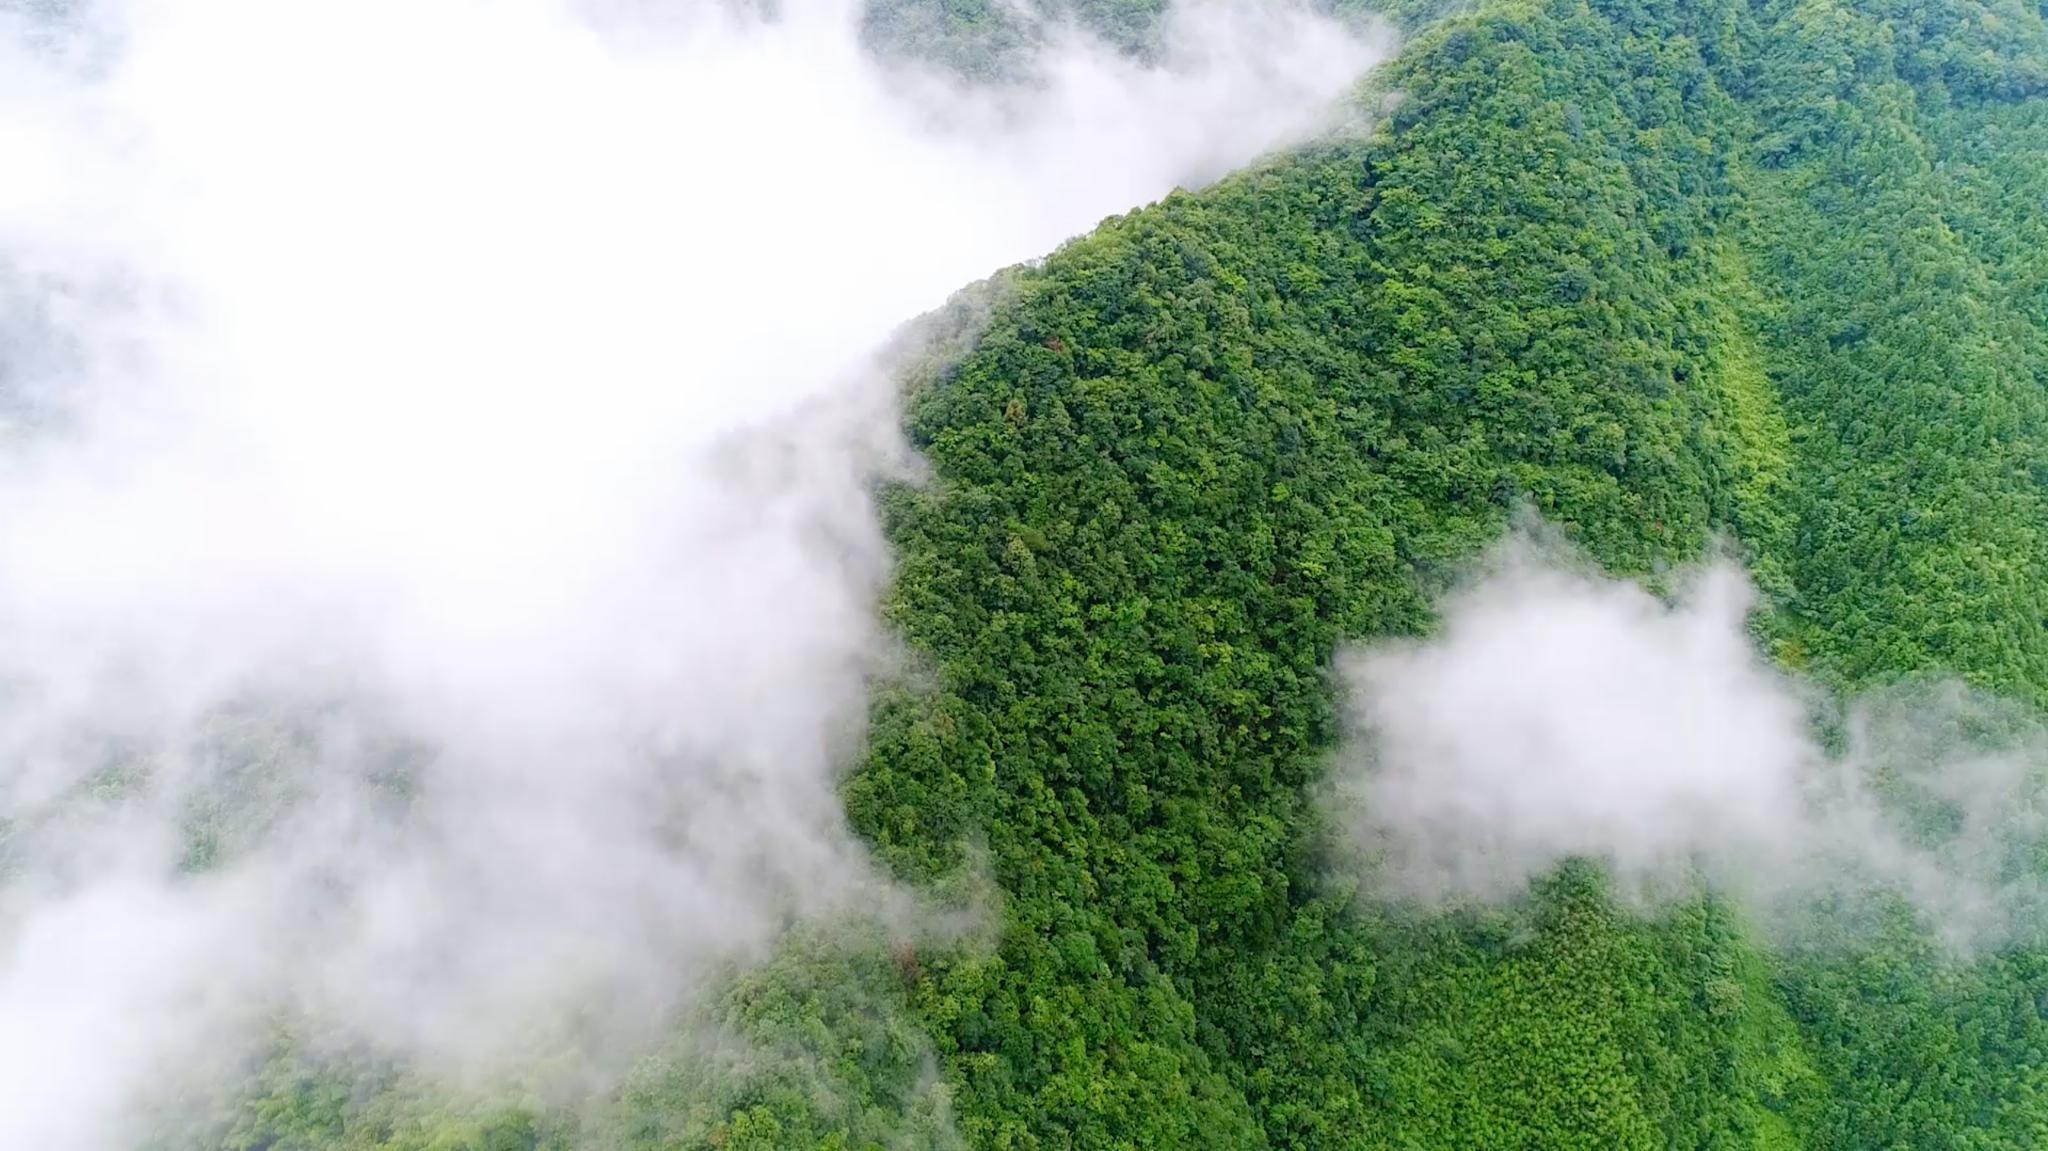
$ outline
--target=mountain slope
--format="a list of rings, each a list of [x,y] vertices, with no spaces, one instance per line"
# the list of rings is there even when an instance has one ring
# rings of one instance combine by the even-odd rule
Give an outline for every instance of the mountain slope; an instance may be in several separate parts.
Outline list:
[[[1903,1146],[2026,1145],[2041,1032],[2031,954],[1956,964],[1915,943],[1852,959],[1770,957],[1711,903],[1644,924],[1612,911],[1592,875],[1570,874],[1540,895],[1530,940],[1489,923],[1368,924],[1321,885],[1306,792],[1332,731],[1323,666],[1338,640],[1424,627],[1428,591],[1525,499],[1622,573],[1692,558],[1716,530],[1738,537],[1778,611],[1766,623],[1784,657],[1843,687],[1942,670],[2030,699],[2042,691],[2041,416],[2039,225],[2041,14],[2037,10],[1493,4],[1427,32],[1381,82],[1403,98],[1379,136],[1323,148],[1116,222],[1025,276],[973,355],[917,401],[912,426],[942,479],[936,491],[899,497],[897,622],[939,665],[947,689],[914,719],[891,713],[850,801],[884,853],[922,865],[961,833],[984,842],[1009,901],[1001,956],[933,969],[920,988],[977,1145],[1247,1145],[1314,1146]]]

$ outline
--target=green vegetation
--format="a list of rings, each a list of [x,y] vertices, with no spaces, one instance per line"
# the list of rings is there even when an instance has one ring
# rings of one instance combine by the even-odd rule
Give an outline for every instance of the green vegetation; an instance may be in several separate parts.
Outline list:
[[[1947,956],[1901,913],[1851,947],[1774,950],[1712,897],[1645,918],[1616,909],[1596,869],[1567,866],[1513,910],[1423,919],[1374,906],[1332,878],[1314,789],[1337,730],[1328,660],[1339,642],[1428,628],[1430,595],[1527,502],[1615,571],[1650,576],[1726,534],[1738,540],[1770,603],[1758,627],[1782,660],[1844,690],[1946,671],[2036,705],[2048,696],[2048,18],[2019,0],[1489,0],[1429,25],[1376,83],[1400,99],[1374,134],[1320,146],[1110,222],[1036,267],[1006,273],[972,347],[917,383],[908,424],[938,478],[885,497],[900,567],[887,612],[931,674],[877,701],[869,755],[844,786],[849,814],[886,865],[922,884],[984,874],[1000,889],[998,941],[901,953],[802,947],[736,984],[725,1025],[770,1055],[696,1070],[687,1054],[651,1066],[603,1120],[611,1145],[659,1147],[1314,1148],[2025,1148],[2048,1140],[2048,949]],[[450,1127],[425,1142],[373,1114],[398,1088],[358,1090],[342,1108],[313,1080],[283,1076],[257,1092],[228,1147],[526,1147],[572,1140],[544,1122]]]

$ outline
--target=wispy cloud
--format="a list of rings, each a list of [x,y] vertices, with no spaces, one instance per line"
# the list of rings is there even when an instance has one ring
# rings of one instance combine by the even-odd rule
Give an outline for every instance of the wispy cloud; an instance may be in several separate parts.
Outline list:
[[[2020,710],[1945,683],[1871,693],[1839,704],[1769,664],[1746,630],[1755,595],[1738,566],[1718,560],[1683,575],[1671,600],[1603,575],[1541,528],[1514,531],[1442,605],[1441,630],[1427,639],[1371,646],[1342,657],[1354,735],[1335,777],[1340,811],[1382,893],[1433,904],[1512,899],[1536,876],[1573,856],[1606,862],[1625,896],[1645,904],[1710,883],[1742,900],[1772,930],[1801,931],[1818,903],[1902,897],[1951,943],[1966,948],[2038,929],[2041,892],[2025,859],[2041,845],[2048,752],[2037,724]]]

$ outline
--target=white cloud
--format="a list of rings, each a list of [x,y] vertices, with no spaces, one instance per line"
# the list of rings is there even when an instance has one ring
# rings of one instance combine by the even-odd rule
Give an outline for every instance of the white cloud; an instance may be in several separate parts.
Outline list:
[[[1754,593],[1737,567],[1720,560],[1685,575],[1671,601],[1599,573],[1544,533],[1518,528],[1442,606],[1442,629],[1428,639],[1380,644],[1341,657],[1355,736],[1334,778],[1342,813],[1383,894],[1434,903],[1514,898],[1538,875],[1573,856],[1606,862],[1626,896],[1644,903],[1689,890],[1701,878],[1740,898],[1773,929],[1797,931],[1818,900],[1890,892],[1907,898],[1950,942],[1963,947],[2007,937],[2037,921],[2038,887],[2015,862],[2040,841],[2039,799],[2048,757],[2028,716],[1953,686],[1896,690],[1853,699],[1840,714],[1841,747],[1829,751],[1818,736],[1829,705],[1820,693],[1778,671],[1756,650],[1746,627]]]
[[[0,452],[0,800],[13,870],[0,907],[0,1145],[92,1149],[118,1144],[137,1091],[245,1053],[273,1006],[347,1022],[372,1042],[466,1067],[553,1045],[624,1051],[711,965],[764,945],[792,915],[893,900],[844,831],[833,782],[885,643],[870,608],[888,562],[864,487],[897,448],[870,356],[895,327],[963,283],[1312,128],[1378,48],[1300,10],[1203,8],[1175,18],[1158,67],[1073,43],[1041,62],[1039,86],[930,99],[936,79],[887,73],[858,48],[855,11],[837,0],[794,0],[773,20],[710,2],[591,14],[548,0],[132,0],[14,24],[0,55],[0,299],[6,299]],[[194,827],[213,863],[191,870]]]

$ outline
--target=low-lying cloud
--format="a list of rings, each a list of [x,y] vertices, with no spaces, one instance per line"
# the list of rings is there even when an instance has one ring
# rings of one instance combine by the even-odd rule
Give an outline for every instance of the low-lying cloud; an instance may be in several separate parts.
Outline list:
[[[1355,736],[1337,774],[1340,809],[1382,895],[1434,905],[1512,899],[1534,878],[1575,856],[1606,863],[1625,897],[1645,905],[1708,883],[1743,900],[1767,926],[1794,931],[1818,904],[1859,905],[1875,895],[1903,897],[1950,943],[1963,948],[2005,940],[2038,926],[2042,897],[2031,856],[2041,847],[2048,750],[2030,716],[1952,684],[1882,690],[1838,705],[1768,662],[1746,626],[1756,598],[1740,568],[1724,559],[1683,574],[1671,599],[1601,574],[1542,529],[1517,529],[1442,603],[1441,630],[1427,639],[1379,644],[1340,657]]]
[[[900,904],[845,832],[833,785],[889,646],[870,610],[888,561],[865,491],[901,461],[889,384],[871,358],[894,327],[996,267],[1038,255],[1099,220],[1314,130],[1380,50],[1353,30],[1286,6],[1197,6],[1169,15],[1162,57],[1145,65],[1082,43],[1036,61],[1032,84],[982,91],[875,63],[848,2],[571,5],[567,0],[111,0],[0,10],[0,866],[0,1146],[95,1150],[131,1139],[138,1096],[232,1068],[283,1012],[436,1065],[474,1069],[540,1050],[592,1065],[635,1048],[714,966],[763,947],[794,918]]]

